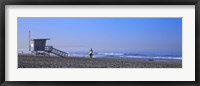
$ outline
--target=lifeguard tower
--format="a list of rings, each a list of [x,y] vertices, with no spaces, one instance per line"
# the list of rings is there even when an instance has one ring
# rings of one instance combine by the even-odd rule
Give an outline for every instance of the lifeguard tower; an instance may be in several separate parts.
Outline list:
[[[31,48],[32,52],[31,55],[35,55],[36,56],[41,55],[46,56],[50,56],[50,53],[54,54],[61,57],[65,57],[68,56],[68,53],[65,52],[57,49],[52,46],[46,46],[46,41],[51,39],[47,38],[43,38],[45,39],[35,39],[31,40]]]

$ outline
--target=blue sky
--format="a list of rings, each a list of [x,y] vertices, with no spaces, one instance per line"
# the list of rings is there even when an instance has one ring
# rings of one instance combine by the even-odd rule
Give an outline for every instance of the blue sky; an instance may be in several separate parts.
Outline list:
[[[57,48],[62,50],[73,51],[87,51],[91,48],[98,51],[165,51],[182,52],[182,18],[34,18],[18,17],[18,50],[28,50],[28,32],[31,31],[31,38],[51,38],[47,41],[47,45],[52,45]]]

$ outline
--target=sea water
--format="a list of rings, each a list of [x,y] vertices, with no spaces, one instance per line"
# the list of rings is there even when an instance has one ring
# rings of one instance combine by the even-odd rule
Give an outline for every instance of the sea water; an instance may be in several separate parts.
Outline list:
[[[106,52],[100,51],[102,52],[94,52],[93,58],[129,58],[142,59],[146,59],[161,60],[182,60],[182,55],[179,53],[169,52],[171,53],[156,52],[158,53],[152,52]],[[89,52],[71,52],[70,51],[69,56],[80,57],[87,57],[85,58],[89,57]]]
[[[145,60],[143,59],[147,60],[145,59],[161,60],[182,60],[182,52],[178,52],[162,51],[152,51],[154,52],[149,51],[131,52],[113,51],[94,51],[93,59],[94,58],[131,58]],[[71,51],[67,50],[64,52],[66,52],[70,55],[68,56],[77,57],[88,58],[89,56],[89,51]],[[24,54],[29,53],[31,52],[27,50],[19,50],[18,52],[20,55],[23,51]]]

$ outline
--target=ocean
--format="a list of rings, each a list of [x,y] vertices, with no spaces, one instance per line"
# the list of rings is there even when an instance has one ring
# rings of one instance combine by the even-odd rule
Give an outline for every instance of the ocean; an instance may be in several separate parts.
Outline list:
[[[182,52],[176,53],[178,52],[162,52],[164,51],[160,52],[161,51],[157,52],[151,52],[147,51],[139,52],[119,52],[103,51],[95,51],[93,57],[94,58],[131,58],[144,60],[144,59],[163,60],[182,60]],[[79,57],[88,58],[89,56],[89,50],[88,52],[84,51],[70,51],[72,52],[67,51],[65,52],[69,53],[69,56],[75,57]],[[24,55],[26,53],[30,53],[30,51],[24,50],[23,51]],[[22,53],[22,50],[19,50],[18,53]]]
[[[118,52],[94,52],[93,58],[128,58],[143,59],[147,59],[162,60],[182,60],[182,55],[172,54],[167,54],[159,53],[155,54],[157,53],[142,52],[138,53]],[[70,55],[68,56],[83,57],[89,57],[89,53],[85,52],[72,52],[68,54]]]

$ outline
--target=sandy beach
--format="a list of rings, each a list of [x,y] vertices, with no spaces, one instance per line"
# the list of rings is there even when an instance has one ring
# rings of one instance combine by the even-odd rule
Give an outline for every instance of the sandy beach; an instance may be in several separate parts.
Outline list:
[[[93,59],[89,58],[73,57],[64,57],[66,58],[61,57],[57,57],[53,56],[49,57],[39,56],[35,57],[37,56],[22,55],[18,55],[18,68],[182,68],[182,61],[180,60],[156,60],[152,61],[146,60],[141,60],[130,58],[91,58]]]

